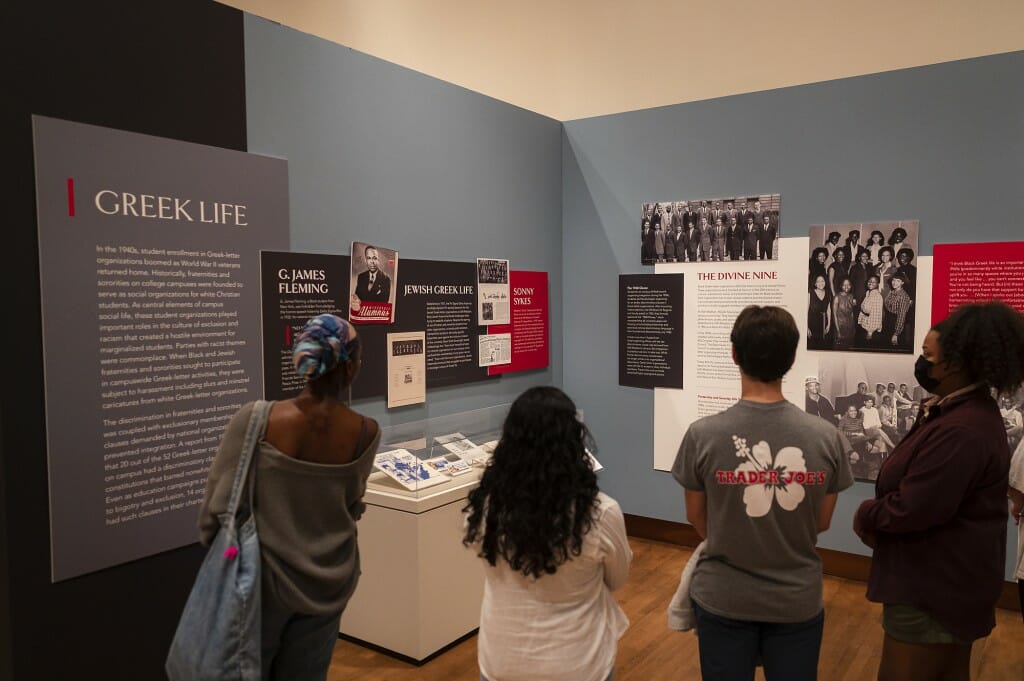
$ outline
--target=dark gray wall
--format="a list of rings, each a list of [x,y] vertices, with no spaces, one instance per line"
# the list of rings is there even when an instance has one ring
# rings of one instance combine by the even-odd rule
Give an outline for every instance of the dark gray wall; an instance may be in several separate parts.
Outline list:
[[[47,4],[10,5],[2,10],[15,58],[0,127],[12,171],[5,195],[9,227],[5,235],[8,280],[15,283],[6,308],[18,331],[0,335],[3,357],[9,357],[0,398],[0,568],[0,679],[158,679],[179,614],[205,552],[196,544],[55,584],[51,584],[43,395],[39,282],[31,117],[33,113],[245,151],[247,137],[253,151],[286,157],[290,161],[292,243],[295,250],[347,253],[352,239],[369,234],[415,258],[469,260],[478,256],[509,257],[516,268],[552,272],[552,368],[469,388],[431,391],[429,409],[401,410],[404,418],[507,402],[528,385],[561,382],[561,127],[558,122],[251,17],[211,0],[157,4],[103,0],[87,5],[67,5],[55,14]],[[247,135],[246,97],[253,102],[252,128]],[[384,412],[382,399],[365,405],[370,414]]]
[[[5,274],[11,284],[5,302],[5,331],[0,337],[0,356],[7,358],[0,386],[0,572],[0,680],[102,679],[106,681],[136,681],[162,678],[167,647],[205,551],[196,544],[57,583],[50,583],[50,539],[40,306],[38,244],[31,114],[36,114],[242,151],[246,148],[242,12],[208,0],[185,0],[173,3],[142,3],[125,0],[99,0],[88,3],[64,3],[58,8],[46,3],[5,3],[0,20],[10,54],[4,106],[0,107],[0,131],[8,173],[3,190]],[[70,353],[81,352],[76,342],[82,330],[65,328]]]
[[[650,270],[640,266],[637,235],[640,205],[644,201],[770,192],[782,192],[782,236],[806,235],[809,224],[920,218],[922,254],[930,256],[933,243],[1021,239],[1024,216],[1019,204],[1024,162],[1024,51],[997,56],[570,122],[563,127],[563,249],[565,270],[573,274],[564,281],[564,387],[584,410],[606,467],[601,485],[620,501],[626,513],[671,520],[684,519],[682,491],[667,473],[652,470],[653,392],[617,386],[616,275]],[[862,554],[869,552],[848,529],[854,508],[873,493],[871,485],[860,483],[841,495],[832,529],[821,538],[821,546]]]
[[[428,391],[427,405],[385,412],[383,400],[368,400],[358,408],[387,424],[464,411],[508,402],[532,384],[561,384],[561,268],[561,123],[326,41],[247,15],[245,36],[249,151],[288,158],[290,178],[292,251],[301,252],[349,253],[352,240],[367,240],[398,249],[401,257],[472,262],[477,257],[509,258],[513,269],[549,271],[551,338],[551,368],[517,374],[482,383]]]

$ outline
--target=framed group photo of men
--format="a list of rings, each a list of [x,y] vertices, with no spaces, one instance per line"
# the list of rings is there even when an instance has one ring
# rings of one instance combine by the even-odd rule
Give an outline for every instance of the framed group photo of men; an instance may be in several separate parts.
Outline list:
[[[663,263],[748,261],[755,260],[777,260],[780,234],[780,218],[781,204],[780,193],[707,199],[642,203],[641,225],[641,264],[648,265]]]

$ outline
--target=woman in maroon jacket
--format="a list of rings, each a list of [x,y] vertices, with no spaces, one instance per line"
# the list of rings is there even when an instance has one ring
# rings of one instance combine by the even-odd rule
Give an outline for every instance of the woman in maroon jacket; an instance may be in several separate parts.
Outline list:
[[[876,482],[876,499],[864,501],[854,516],[854,531],[874,550],[867,597],[883,604],[884,642],[878,680],[968,680],[972,641],[987,635],[995,625],[994,611],[1004,578],[1007,516],[1006,495],[1010,455],[998,407],[988,388],[1011,392],[1024,382],[1024,316],[1004,304],[996,301],[962,306],[928,332],[914,370],[919,384],[934,396],[923,403],[916,423],[883,464]]]

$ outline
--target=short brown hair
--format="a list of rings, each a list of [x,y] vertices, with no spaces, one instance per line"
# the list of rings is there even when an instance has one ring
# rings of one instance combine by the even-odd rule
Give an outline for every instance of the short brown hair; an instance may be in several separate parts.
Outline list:
[[[761,382],[773,382],[782,378],[793,365],[799,338],[799,331],[791,314],[783,308],[772,306],[758,306],[752,305],[743,309],[735,321],[730,336],[736,361],[743,373]]]

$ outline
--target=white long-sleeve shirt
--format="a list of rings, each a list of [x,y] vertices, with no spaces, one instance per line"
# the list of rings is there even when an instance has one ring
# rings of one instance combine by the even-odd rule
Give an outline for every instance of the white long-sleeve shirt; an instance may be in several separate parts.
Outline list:
[[[865,406],[860,409],[863,417],[863,426],[865,430],[872,428],[881,428],[882,424],[878,409],[874,407],[867,407]]]
[[[618,640],[628,627],[628,620],[611,593],[626,581],[632,556],[626,535],[623,515],[617,501],[600,492],[592,527],[584,537],[581,555],[559,566],[556,572],[536,579],[515,571],[501,558],[493,568],[485,562],[485,584],[478,641],[478,661],[481,673],[489,681],[603,681],[614,667]]]

